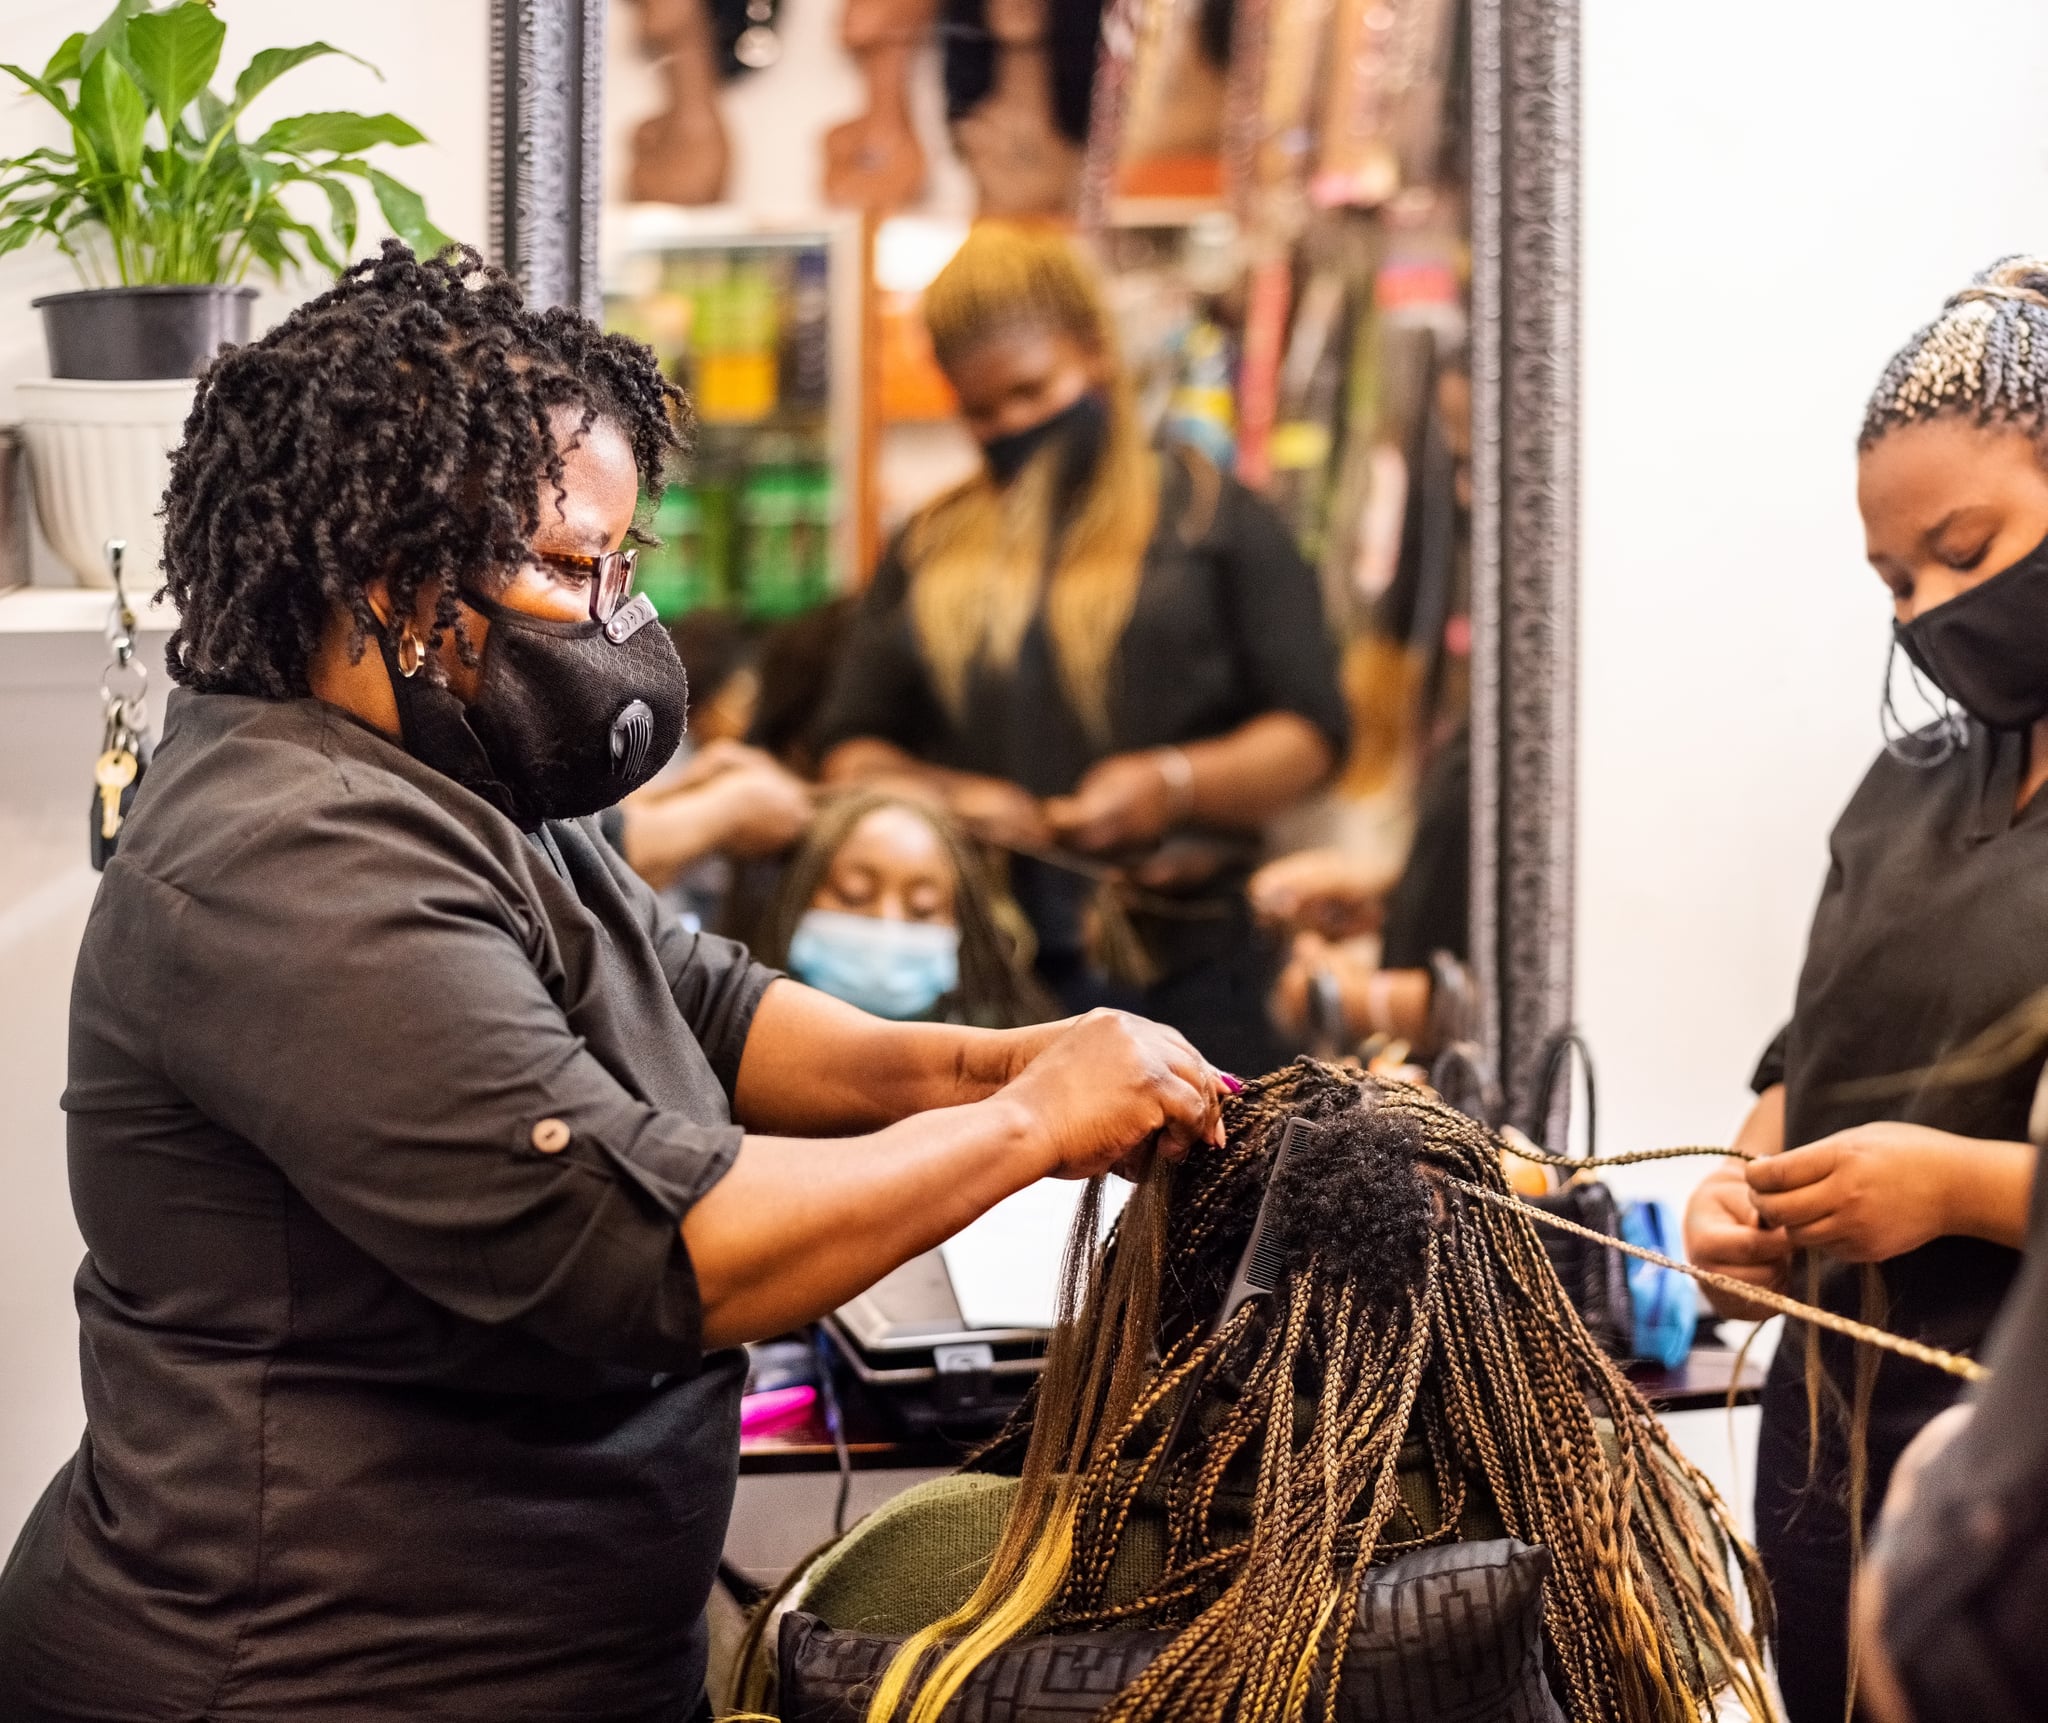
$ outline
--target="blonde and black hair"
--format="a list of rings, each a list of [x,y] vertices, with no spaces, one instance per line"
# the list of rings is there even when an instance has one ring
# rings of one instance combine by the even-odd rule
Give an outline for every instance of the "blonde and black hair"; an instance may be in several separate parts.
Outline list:
[[[1101,1714],[1107,1723],[1262,1723],[1336,1711],[1336,1684],[1323,1678],[1350,1634],[1360,1571],[1426,1544],[1504,1533],[1550,1553],[1544,1608],[1551,1677],[1573,1723],[1694,1723],[1725,1686],[1753,1719],[1773,1715],[1759,1647],[1771,1619],[1761,1574],[1724,1508],[1580,1321],[1501,1169],[1498,1140],[1427,1091],[1302,1059],[1226,1103],[1227,1146],[1147,1179],[1133,1196],[1107,1254],[1091,1252],[1095,1217],[1086,1202],[1070,1248],[1066,1311],[1037,1394],[981,1463],[1022,1473],[1006,1533],[976,1593],[959,1611],[908,1641],[875,1690],[868,1723],[934,1723],[974,1666],[1017,1635],[1121,1626],[1177,1629],[1159,1658]],[[1298,1114],[1319,1126],[1274,1196],[1291,1255],[1271,1310],[1249,1306],[1211,1330],[1260,1201],[1284,1126]],[[1154,1552],[1136,1596],[1130,1556]]]
[[[1068,239],[1053,230],[1018,223],[979,223],[925,293],[924,315],[941,368],[956,371],[983,341],[1020,329],[1045,329],[1071,337],[1097,360],[1103,372],[1108,424],[1101,455],[1081,494],[1070,502],[1060,495],[1060,450],[1049,447],[1008,487],[981,473],[925,509],[905,532],[904,554],[911,572],[910,612],[941,703],[957,721],[964,708],[967,685],[976,665],[1008,670],[1041,603],[1064,693],[1097,741],[1108,739],[1114,656],[1133,608],[1158,512],[1158,473],[1121,360],[1111,319],[1093,273]]]
[[[2048,433],[2048,259],[2021,254],[2005,257],[1978,274],[1969,286],[1949,298],[1939,316],[1921,329],[1892,357],[1869,401],[1858,445],[1866,449],[1894,428],[1939,416],[1956,415],[1984,425],[2009,425],[2036,435]]]

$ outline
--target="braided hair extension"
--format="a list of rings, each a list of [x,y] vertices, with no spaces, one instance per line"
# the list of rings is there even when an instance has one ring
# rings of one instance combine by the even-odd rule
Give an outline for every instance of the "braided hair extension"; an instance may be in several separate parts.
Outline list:
[[[458,621],[457,588],[497,583],[522,560],[539,522],[539,484],[548,480],[560,497],[564,466],[550,418],[563,408],[582,410],[581,436],[598,416],[616,422],[630,442],[643,485],[657,489],[668,464],[688,447],[690,408],[647,348],[564,307],[526,308],[516,283],[466,245],[424,261],[393,239],[254,343],[226,349],[202,375],[165,496],[164,585],[182,615],[166,654],[171,679],[195,689],[285,699],[309,694],[309,663],[336,609],[352,618],[352,654],[378,626],[365,586],[382,576],[395,614],[409,615],[423,593],[436,593],[430,649],[452,631],[467,662],[474,652]]]
[[[1352,1629],[1359,1571],[1422,1545],[1453,1540],[1474,1515],[1551,1554],[1544,1618],[1553,1681],[1574,1723],[1697,1719],[1723,1680],[1753,1718],[1772,1716],[1759,1647],[1771,1614],[1761,1570],[1713,1492],[1580,1322],[1523,1207],[1511,1200],[1494,1135],[1429,1092],[1303,1059],[1226,1101],[1227,1144],[1142,1183],[1106,1252],[1088,1254],[1085,1216],[1070,1251],[1067,1310],[1039,1389],[976,1464],[1022,1471],[1016,1506],[983,1584],[959,1612],[909,1640],[878,1685],[868,1719],[933,1723],[974,1664],[1018,1633],[1123,1624],[1180,1630],[1163,1654],[1102,1713],[1108,1723],[1254,1723],[1336,1713],[1336,1682],[1325,1678]],[[1248,1305],[1211,1333],[1287,1121],[1298,1114],[1318,1124],[1273,1196],[1291,1254],[1272,1308]],[[1146,1515],[1163,1522],[1163,1561],[1133,1589],[1130,1558]],[[1438,1511],[1417,1516],[1399,1484],[1404,1471],[1426,1479]],[[1730,1577],[1731,1563],[1747,1596],[1751,1633]]]
[[[1981,425],[2011,425],[2038,436],[2048,432],[2048,259],[2013,254],[1993,264],[1947,301],[1940,316],[1916,332],[1889,362],[1868,402],[1858,445],[1866,449],[1894,428],[1942,415],[1961,415]]]

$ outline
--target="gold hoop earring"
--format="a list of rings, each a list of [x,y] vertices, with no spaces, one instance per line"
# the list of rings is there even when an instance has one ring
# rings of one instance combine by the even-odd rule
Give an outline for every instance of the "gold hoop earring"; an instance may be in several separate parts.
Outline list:
[[[401,634],[396,653],[399,671],[402,677],[409,679],[416,675],[424,661],[425,652],[423,642],[409,625]]]

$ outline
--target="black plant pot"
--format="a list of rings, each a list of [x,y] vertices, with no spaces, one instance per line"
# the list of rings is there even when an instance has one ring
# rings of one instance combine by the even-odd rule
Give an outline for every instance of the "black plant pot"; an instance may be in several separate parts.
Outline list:
[[[80,290],[36,298],[31,304],[42,311],[52,378],[91,380],[141,380],[196,376],[223,345],[247,342],[255,287],[220,285],[165,285]]]

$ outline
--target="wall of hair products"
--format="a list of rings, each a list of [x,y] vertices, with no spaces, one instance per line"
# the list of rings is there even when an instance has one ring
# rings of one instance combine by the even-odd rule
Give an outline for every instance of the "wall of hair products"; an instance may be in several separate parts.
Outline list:
[[[2043,824],[2048,374],[2048,12],[2026,0],[1954,0],[1971,76],[1929,79],[1924,7],[1798,0],[1757,31],[1612,0],[354,0],[0,0],[0,803],[0,1550],[0,1718],[592,1716],[798,1723],[1296,1723],[1836,1723],[2048,1716],[2037,1648],[2048,1504],[2034,1162],[2048,1131],[2048,977],[2030,910]]]

